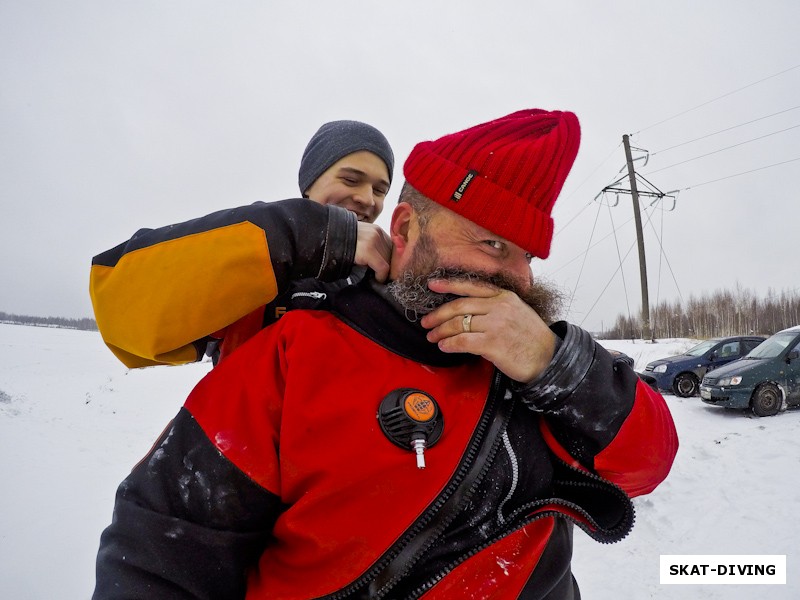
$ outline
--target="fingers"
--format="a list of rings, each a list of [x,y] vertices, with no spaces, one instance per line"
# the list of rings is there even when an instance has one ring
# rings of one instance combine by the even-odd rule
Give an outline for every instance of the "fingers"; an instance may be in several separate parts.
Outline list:
[[[375,279],[379,282],[384,283],[388,279],[390,268],[390,264],[387,258],[384,258],[383,254],[378,255],[376,254],[367,261],[366,266],[370,268],[375,274]]]
[[[467,314],[457,314],[443,322],[429,331],[426,336],[431,343],[437,343],[448,338],[452,338],[458,336],[467,336],[485,332],[482,325],[488,316],[481,314],[465,313]]]
[[[389,236],[380,226],[365,222],[358,222],[356,250],[354,262],[358,265],[366,266],[375,272],[376,281],[385,282],[389,275],[392,246]]]
[[[476,281],[471,281],[467,279],[461,279],[453,278],[451,279],[442,279],[432,280],[428,283],[428,287],[433,291],[439,293],[448,293],[463,296],[488,298],[496,295],[503,290],[484,282]]]
[[[517,296],[511,292],[491,286],[487,284],[464,281],[457,282],[453,281],[436,280],[429,283],[429,287],[433,292],[459,294],[463,297],[444,304],[421,319],[421,323],[425,328],[432,329],[441,325],[451,319],[468,314],[479,315],[485,315],[499,302],[503,302]]]
[[[430,288],[443,293],[470,293],[476,296],[462,297],[447,303],[422,318],[421,324],[428,329],[427,338],[431,343],[436,343],[441,351],[451,353],[469,353],[481,356],[493,363],[501,371],[516,381],[529,381],[542,372],[552,358],[555,346],[555,336],[535,311],[512,292],[484,284],[461,281],[440,281],[429,284]]]

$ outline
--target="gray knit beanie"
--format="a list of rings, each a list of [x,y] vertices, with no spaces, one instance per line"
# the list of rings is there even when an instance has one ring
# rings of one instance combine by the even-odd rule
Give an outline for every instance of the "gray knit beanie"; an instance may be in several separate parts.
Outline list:
[[[360,151],[370,151],[383,160],[387,166],[390,184],[393,174],[394,158],[392,150],[386,138],[379,130],[365,123],[348,120],[340,120],[323,124],[309,142],[303,154],[299,171],[299,187],[303,196],[319,176],[339,160],[348,155]]]

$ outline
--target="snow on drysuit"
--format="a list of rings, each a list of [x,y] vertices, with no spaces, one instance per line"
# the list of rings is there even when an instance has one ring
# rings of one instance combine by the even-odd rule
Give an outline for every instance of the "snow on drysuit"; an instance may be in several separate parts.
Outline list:
[[[575,599],[580,596],[570,568],[574,524],[602,543],[623,539],[633,524],[632,496],[649,493],[666,477],[678,446],[674,426],[662,397],[641,382],[627,366],[618,364],[580,328],[561,322],[552,327],[561,341],[551,364],[533,383],[512,382],[479,356],[442,354],[385,294],[385,288],[368,279],[334,296],[330,311],[294,310],[247,342],[201,381],[164,434],[118,489],[112,524],[104,532],[98,557],[96,599],[131,598],[478,598]],[[425,451],[426,469],[418,469],[413,452],[391,443],[376,417],[381,401],[396,390],[412,388],[435,400],[444,426],[439,440]]]

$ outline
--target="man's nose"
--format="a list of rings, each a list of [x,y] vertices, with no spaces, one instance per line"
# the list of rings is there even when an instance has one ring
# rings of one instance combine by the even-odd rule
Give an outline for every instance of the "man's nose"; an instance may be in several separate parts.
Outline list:
[[[358,203],[370,207],[375,206],[375,200],[373,190],[371,185],[364,185],[356,189],[353,195],[353,200]]]

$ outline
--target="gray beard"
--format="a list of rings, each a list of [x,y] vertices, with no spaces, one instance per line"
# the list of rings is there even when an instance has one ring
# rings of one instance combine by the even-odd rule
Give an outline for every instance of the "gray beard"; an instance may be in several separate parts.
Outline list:
[[[517,282],[502,274],[493,275],[470,271],[455,267],[437,267],[427,273],[415,274],[413,269],[406,270],[399,277],[388,284],[388,290],[399,304],[405,309],[407,318],[413,322],[421,315],[428,314],[444,304],[462,296],[438,293],[428,289],[428,282],[435,279],[453,279],[484,283],[516,293],[526,304],[532,307],[547,324],[556,321],[564,300],[564,294],[549,282],[535,280],[529,287],[524,288]]]
[[[407,312],[416,316],[428,314],[440,306],[459,297],[458,295],[437,293],[428,288],[428,282],[434,279],[449,279],[457,276],[453,271],[459,271],[460,276],[464,276],[465,272],[459,269],[450,269],[443,267],[439,267],[428,273],[416,275],[410,270],[404,271],[399,278],[392,281],[388,284],[388,288],[392,295]],[[470,278],[468,273],[466,278]]]

